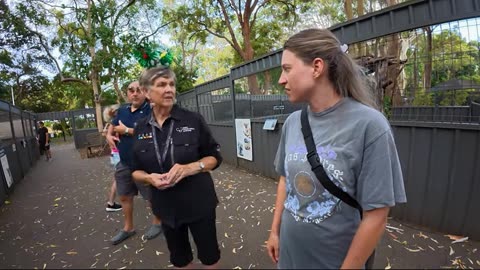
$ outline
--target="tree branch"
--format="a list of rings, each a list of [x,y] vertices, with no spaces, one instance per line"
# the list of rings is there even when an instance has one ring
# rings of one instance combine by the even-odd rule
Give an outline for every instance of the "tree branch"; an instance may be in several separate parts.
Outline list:
[[[79,10],[76,0],[73,1],[75,5],[75,16],[77,20],[77,22],[80,26],[84,32],[85,33],[90,36],[91,33],[88,31],[86,29],[79,17],[79,12],[76,10]],[[87,11],[88,12],[89,12],[88,8]]]
[[[257,18],[258,11],[262,8],[268,3],[269,3],[269,0],[266,0],[264,1],[259,5],[258,6],[255,10],[253,14],[253,18],[250,24],[250,27],[251,29],[254,28],[255,23]],[[259,2],[256,0],[254,4]],[[255,6],[254,7],[255,9]]]
[[[27,29],[33,34],[37,36],[40,42],[40,44],[44,49],[50,59],[54,62],[57,69],[58,70],[61,82],[80,82],[84,84],[89,85],[89,83],[83,80],[75,78],[65,78],[57,60],[56,59],[50,52],[50,50],[48,46],[45,42],[42,35],[38,32],[31,29],[26,26],[26,30]]]
[[[75,7],[60,6],[51,4],[45,1],[41,0],[35,0],[33,1],[41,3],[52,8],[70,9],[75,9]]]
[[[140,44],[146,39],[156,34],[158,31],[166,26],[167,26],[173,22],[174,21],[169,21],[171,22],[168,22],[160,26],[152,33],[148,35],[143,37],[138,43],[139,44]]]
[[[243,20],[242,19],[241,15],[237,6],[235,5],[234,0],[228,0],[228,1],[230,5],[234,11],[239,21]]]
[[[239,47],[237,48],[232,41],[225,36],[217,33],[208,28],[205,23],[199,22],[199,24],[203,26],[205,31],[206,31],[211,34],[219,38],[223,39],[235,50],[241,55],[243,56],[243,51]]]
[[[114,20],[114,22],[112,26],[113,31],[114,30],[119,19],[121,15],[126,12],[127,9],[134,4],[135,4],[136,0],[129,0],[129,1],[126,5],[126,6],[121,9],[117,14]]]
[[[240,44],[239,44],[234,31],[231,24],[229,17],[228,19],[228,14],[225,7],[223,0],[217,0],[217,1],[220,5],[225,21],[227,27],[231,37],[232,37],[231,43],[232,47],[243,56],[243,51],[241,48]]]
[[[246,0],[244,11],[243,18],[244,16],[243,21],[247,23],[245,24],[249,24],[250,17],[253,9],[251,5],[251,0]],[[243,28],[243,23],[242,26],[242,31],[244,27]]]
[[[241,1],[243,0],[238,0],[238,8],[240,17],[244,18],[243,17],[242,10]]]
[[[190,63],[189,72],[192,73],[193,73],[193,69],[195,57],[197,56],[197,49],[196,51],[198,44],[201,42],[197,39],[196,39],[194,44],[193,51],[191,56]]]
[[[61,81],[62,82],[66,83],[73,82],[78,82],[84,84],[88,86],[90,86],[90,83],[87,82],[83,80],[76,78],[63,78],[62,76]]]

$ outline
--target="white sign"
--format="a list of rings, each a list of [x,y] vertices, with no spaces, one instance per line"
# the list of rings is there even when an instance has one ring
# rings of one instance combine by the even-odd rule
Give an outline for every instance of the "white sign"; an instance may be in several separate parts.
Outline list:
[[[237,150],[237,157],[239,157],[253,162],[253,151],[252,147],[253,147],[251,131],[251,123],[250,119],[235,119],[236,133],[236,138],[237,142],[236,146]]]
[[[266,130],[275,130],[276,125],[277,123],[277,119],[267,119],[264,124],[263,129]]]
[[[7,185],[9,189],[12,184],[12,177],[8,162],[7,156],[4,153],[4,155],[0,157],[0,159],[3,170],[7,184]]]

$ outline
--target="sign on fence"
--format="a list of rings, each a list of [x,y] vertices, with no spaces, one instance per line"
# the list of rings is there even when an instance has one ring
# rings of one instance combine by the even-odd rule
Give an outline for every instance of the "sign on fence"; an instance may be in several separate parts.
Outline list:
[[[235,119],[236,135],[237,145],[236,143],[237,149],[237,157],[245,159],[253,162],[253,153],[252,146],[253,148],[252,140],[251,127],[251,123],[250,119]]]
[[[13,183],[12,176],[9,166],[7,157],[5,152],[4,149],[0,149],[0,160],[1,164],[8,188],[10,188],[12,184]]]
[[[276,125],[277,123],[277,119],[267,119],[264,124],[263,129],[266,130],[275,130]]]

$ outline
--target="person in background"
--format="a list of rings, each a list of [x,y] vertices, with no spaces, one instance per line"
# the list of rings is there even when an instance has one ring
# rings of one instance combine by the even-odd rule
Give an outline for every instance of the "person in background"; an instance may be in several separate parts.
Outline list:
[[[122,206],[115,202],[116,192],[116,182],[114,176],[110,189],[106,209],[107,212],[114,212],[122,210]],[[112,105],[104,109],[103,113],[103,117],[106,124],[102,133],[102,135],[106,137],[108,128],[111,124],[112,119],[115,118],[119,107],[119,105]],[[110,163],[114,169],[120,160],[119,152],[115,144],[111,144],[109,141],[109,145],[111,152]]]
[[[40,152],[41,155],[45,154],[46,160],[47,161],[51,160],[52,157],[50,149],[50,138],[48,130],[44,125],[44,121],[40,121],[39,123],[39,127],[37,135],[37,140],[39,144],[39,148]]]
[[[138,122],[134,135],[135,143],[133,149],[133,178],[137,181],[150,184],[152,192],[152,206],[154,214],[162,219],[164,233],[170,253],[170,261],[177,268],[192,267],[193,257],[189,236],[190,232],[196,245],[199,259],[206,268],[216,268],[220,259],[220,252],[217,239],[216,226],[216,208],[218,201],[210,171],[216,169],[221,163],[220,147],[213,137],[211,132],[203,117],[198,113],[189,111],[175,105],[175,74],[170,68],[163,66],[151,68],[144,72],[140,80],[142,87],[147,88],[147,95],[153,104],[152,114]]]
[[[132,178],[132,154],[134,139],[134,134],[137,122],[143,118],[148,117],[151,111],[151,107],[145,98],[145,91],[140,88],[139,83],[136,81],[129,84],[127,90],[127,96],[130,103],[124,105],[120,107],[107,132],[107,140],[110,145],[116,145],[120,154],[120,161],[116,167],[115,178],[117,186],[117,192],[119,196],[124,216],[124,228],[110,240],[113,245],[117,245],[135,234],[133,223],[133,198],[140,192],[145,200],[150,201],[151,197],[150,190],[148,186],[136,184]],[[145,234],[147,240],[153,239],[162,233],[162,228],[160,219],[153,215],[152,224]]]
[[[352,60],[335,36],[327,29],[308,29],[295,34],[286,41],[281,61],[282,72],[278,83],[284,86],[290,103],[307,103],[307,120],[310,125],[318,159],[330,181],[356,200],[363,210],[363,220],[357,209],[346,204],[326,190],[316,177],[307,158],[307,149],[302,132],[301,111],[294,112],[285,121],[275,161],[275,168],[280,177],[277,192],[277,197],[271,231],[267,244],[268,254],[280,269],[308,268],[325,269],[363,269],[384,232],[390,207],[406,201],[402,172],[391,128],[386,118],[375,108],[359,66]]]

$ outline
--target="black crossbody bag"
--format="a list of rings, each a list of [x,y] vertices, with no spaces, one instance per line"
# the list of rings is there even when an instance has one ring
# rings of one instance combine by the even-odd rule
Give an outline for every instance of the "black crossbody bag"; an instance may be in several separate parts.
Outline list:
[[[301,127],[303,135],[307,150],[307,158],[310,164],[315,175],[325,189],[334,196],[341,200],[341,201],[358,210],[362,219],[363,217],[363,210],[360,204],[354,198],[337,186],[330,180],[325,171],[320,161],[319,156],[316,150],[316,146],[314,140],[310,125],[308,119],[307,108],[306,106],[302,108],[301,117]],[[375,250],[368,259],[366,263],[366,269],[372,269],[375,256]]]

